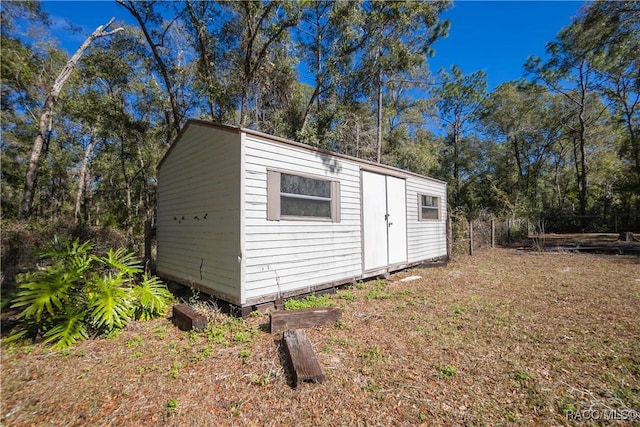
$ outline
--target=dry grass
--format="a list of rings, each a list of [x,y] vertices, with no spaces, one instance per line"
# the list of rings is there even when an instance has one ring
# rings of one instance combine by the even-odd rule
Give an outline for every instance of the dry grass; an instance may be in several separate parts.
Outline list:
[[[2,425],[324,425],[328,426],[375,425],[581,425],[585,422],[568,420],[564,412],[583,409],[640,409],[640,258],[567,254],[521,254],[513,250],[497,249],[454,260],[447,267],[399,273],[399,277],[418,274],[424,279],[407,283],[370,281],[333,296],[344,309],[343,322],[306,331],[327,373],[327,382],[290,388],[281,361],[281,336],[267,334],[262,328],[268,321],[267,315],[236,321],[211,313],[214,328],[200,334],[180,332],[165,319],[131,325],[117,337],[81,343],[69,352],[51,352],[40,346],[2,349]]]

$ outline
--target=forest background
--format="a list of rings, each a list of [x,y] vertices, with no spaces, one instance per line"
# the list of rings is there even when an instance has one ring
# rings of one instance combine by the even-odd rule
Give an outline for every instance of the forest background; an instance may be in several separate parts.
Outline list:
[[[448,208],[453,216],[525,219],[544,226],[545,231],[640,231],[640,2],[586,2],[574,20],[546,45],[546,58],[529,57],[521,80],[506,82],[489,91],[485,71],[466,73],[455,65],[432,73],[428,66],[434,43],[449,32],[449,22],[441,17],[452,2],[377,1],[225,2],[212,1],[140,2],[117,0],[138,25],[131,26],[115,21],[85,41],[81,56],[71,56],[46,35],[52,22],[39,1],[3,1],[1,5],[1,189],[3,230],[25,225],[37,229],[65,226],[108,226],[124,231],[131,246],[139,244],[145,222],[154,218],[157,164],[188,118],[199,118],[249,128],[445,180],[449,183]],[[299,69],[314,77],[300,81]]]

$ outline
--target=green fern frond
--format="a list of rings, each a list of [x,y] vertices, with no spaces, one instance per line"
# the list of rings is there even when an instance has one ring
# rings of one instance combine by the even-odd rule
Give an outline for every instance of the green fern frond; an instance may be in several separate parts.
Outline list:
[[[53,343],[57,348],[67,347],[95,332],[103,333],[121,329],[135,316],[139,318],[153,318],[165,313],[171,300],[171,295],[159,279],[145,277],[140,285],[134,284],[136,278],[143,270],[140,260],[132,253],[125,249],[109,250],[106,255],[99,257],[91,253],[94,246],[91,242],[70,241],[56,238],[50,248],[40,254],[52,263],[43,270],[18,276],[18,288],[15,296],[11,301],[11,308],[20,308],[19,321],[7,341],[19,341],[43,333],[45,343]]]
[[[165,284],[156,276],[149,277],[145,274],[141,283],[132,287],[132,292],[134,308],[134,318],[141,320],[148,320],[165,315],[173,298],[172,294],[168,290]]]
[[[143,272],[142,264],[138,258],[134,254],[123,248],[121,248],[116,250],[110,249],[105,256],[99,257],[98,260],[107,267],[118,271],[125,274],[130,277]]]
[[[78,239],[71,241],[68,239],[59,239],[56,235],[50,247],[39,252],[40,257],[44,259],[46,258],[57,259],[63,259],[76,256],[83,256],[88,254],[94,247],[93,243],[89,241],[79,243]]]
[[[120,273],[114,277],[110,275],[103,277],[95,277],[92,283],[91,290],[89,293],[88,303],[90,319],[90,323],[97,329],[101,331],[106,331],[114,329],[119,329],[125,326],[131,317],[132,311],[130,289],[122,286],[124,279]]]
[[[73,271],[79,275],[82,275],[91,268],[93,261],[93,257],[84,254],[82,255],[75,255],[67,260],[67,264],[70,270]]]
[[[36,337],[39,328],[39,324],[32,319],[22,318],[18,322],[10,331],[9,336],[2,339],[2,344],[9,344],[22,342]]]
[[[50,315],[54,315],[56,311],[55,309],[62,310],[63,302],[68,299],[81,276],[77,272],[67,271],[59,265],[55,265],[44,271],[26,273],[18,278],[19,282],[17,292],[11,305],[12,308],[19,308],[24,307],[24,310],[20,313],[20,317],[33,318],[40,322],[45,311]]]
[[[54,343],[53,348],[65,348],[71,346],[80,340],[88,339],[88,334],[84,322],[84,313],[80,313],[75,315],[66,317],[53,327],[43,334],[45,344]]]

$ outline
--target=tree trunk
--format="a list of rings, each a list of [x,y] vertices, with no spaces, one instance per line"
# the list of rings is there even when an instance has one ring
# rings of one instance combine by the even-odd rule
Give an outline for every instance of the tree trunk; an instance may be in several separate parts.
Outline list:
[[[117,0],[117,2],[128,10],[137,21],[151,49],[154,58],[158,66],[161,75],[164,81],[167,91],[171,108],[173,122],[172,124],[177,134],[180,130],[181,124],[181,117],[176,95],[175,95],[167,67],[159,53],[157,47],[148,31],[145,21],[136,8],[136,2],[121,0]]]
[[[583,105],[579,116],[580,126],[579,146],[580,150],[580,168],[581,172],[580,177],[580,205],[581,227],[584,231],[588,228],[587,213],[587,198],[588,194],[587,190],[588,186],[588,172],[586,146],[586,122],[584,116],[584,107]]]
[[[37,174],[39,160],[42,150],[44,142],[45,134],[48,130],[49,119],[52,117],[52,112],[55,102],[54,97],[48,96],[45,105],[44,110],[40,118],[39,125],[39,131],[35,138],[26,172],[24,189],[22,199],[19,207],[18,220],[24,220],[29,219],[33,200],[33,194],[35,190],[35,182]]]
[[[376,60],[378,68],[377,79],[377,131],[376,135],[377,153],[376,162],[379,163],[381,162],[382,130],[383,101],[382,88],[382,76],[382,65],[380,64],[382,53],[379,47],[377,54],[377,60]]]
[[[383,106],[382,97],[382,77],[380,72],[378,77],[378,91],[377,102],[378,106],[377,111],[377,128],[376,137],[377,151],[376,162],[379,163],[381,162],[381,157],[382,135],[382,110]]]
[[[240,128],[245,126],[246,116],[247,95],[246,83],[243,83],[243,86],[241,92],[240,114],[239,120],[239,124]]]
[[[298,16],[289,16],[288,19],[276,22],[270,22],[274,12],[279,6],[279,2],[250,2],[236,2],[240,5],[241,23],[244,27],[241,44],[243,50],[243,68],[240,113],[240,126],[246,126],[245,122],[249,113],[248,108],[249,94],[256,91],[256,78],[270,49],[274,43],[281,40],[287,29],[295,26],[298,22]],[[260,37],[261,29],[264,34],[264,38]],[[253,8],[257,5],[258,9]]]
[[[206,39],[206,29],[204,26],[204,12],[200,20],[194,10],[191,0],[187,0],[185,4],[193,25],[196,29],[198,37],[197,48],[200,55],[201,65],[201,71],[204,75],[206,86],[207,99],[211,120],[216,120],[216,104],[213,97],[214,95],[214,91],[215,79],[211,70],[213,61],[209,56],[208,52],[209,50]]]
[[[101,37],[108,36],[124,29],[122,27],[111,31],[106,31],[115,19],[113,17],[106,25],[100,26],[88,37],[74,54],[64,67],[54,82],[46,98],[39,122],[38,133],[35,138],[26,173],[24,189],[22,199],[19,207],[18,216],[18,220],[26,220],[30,217],[40,156],[43,147],[45,136],[52,130],[50,129],[53,116],[53,110],[57,102],[57,99],[63,86],[75,68],[78,61],[93,41]]]
[[[91,127],[91,133],[90,140],[85,150],[81,168],[80,173],[78,179],[78,189],[76,197],[74,213],[74,224],[78,225],[79,218],[86,181],[89,160],[93,152],[97,130],[96,125]]]
[[[321,112],[321,102],[320,95],[322,83],[322,53],[323,55],[322,47],[321,18],[321,14],[318,9],[320,5],[319,3],[315,3],[316,13],[316,19],[315,26],[317,30],[317,34],[315,38],[316,58],[316,64],[317,66],[315,76],[315,86],[312,94],[308,101],[303,115],[301,129],[304,129],[308,121],[311,110],[314,103],[316,104],[317,112]]]
[[[359,124],[356,120],[355,124],[356,130],[356,157],[359,158],[360,158],[360,152],[359,154],[360,144],[360,131]]]
[[[125,160],[126,156],[124,144],[125,144],[125,140],[123,136],[121,136],[120,157],[121,168],[125,187],[125,203],[127,212],[126,227],[126,232],[130,247],[133,247],[134,243],[133,228],[132,201],[131,181],[127,172]]]
[[[635,108],[629,107],[623,97],[625,120],[631,144],[631,148],[635,169],[636,188],[640,188],[640,142],[634,126],[634,114]],[[632,222],[636,228],[640,225],[640,194],[636,194],[635,213],[635,217]]]
[[[454,206],[459,208],[460,204],[460,167],[459,163],[460,149],[460,126],[458,118],[456,118],[454,124],[453,135],[454,157],[453,161],[454,165]]]

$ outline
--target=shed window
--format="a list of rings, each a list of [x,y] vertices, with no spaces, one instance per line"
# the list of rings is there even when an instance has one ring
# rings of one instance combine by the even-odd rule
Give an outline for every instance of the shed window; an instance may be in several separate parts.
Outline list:
[[[419,220],[440,220],[440,197],[433,196],[427,195],[419,194],[419,205],[420,209],[419,216]]]
[[[267,200],[267,220],[292,219],[302,219],[323,220],[336,222],[340,221],[339,207],[340,203],[339,192],[339,183],[336,181],[285,172],[273,171],[268,171]]]

